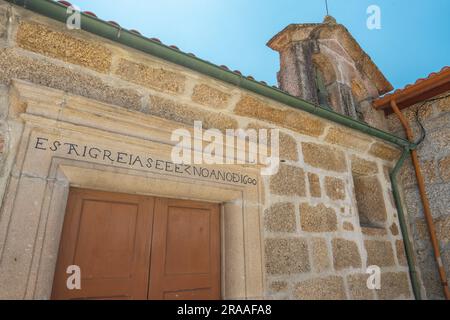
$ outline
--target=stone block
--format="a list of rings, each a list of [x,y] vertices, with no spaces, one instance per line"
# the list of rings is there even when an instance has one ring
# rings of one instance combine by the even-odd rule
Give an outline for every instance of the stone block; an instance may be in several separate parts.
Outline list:
[[[146,112],[153,115],[170,120],[188,125],[193,127],[195,121],[202,121],[204,129],[219,129],[223,132],[227,129],[235,129],[239,126],[236,120],[226,115],[219,113],[208,112],[197,108],[180,103],[174,100],[164,98],[156,96],[151,96],[149,106]]]
[[[331,262],[328,248],[326,239],[320,238],[313,238],[312,241],[312,260],[315,271],[319,273],[329,270],[331,267]]]
[[[261,100],[248,95],[242,97],[235,107],[234,112],[235,114],[267,121],[273,123],[302,134],[315,137],[322,135],[325,129],[325,122],[320,119],[302,112],[294,110],[289,110],[289,111],[276,108]]]
[[[318,118],[302,113],[298,111],[291,111],[286,119],[285,126],[290,129],[299,133],[302,134],[314,137],[318,137],[322,135],[326,127],[325,122]]]
[[[290,135],[286,134],[282,132],[279,132],[279,158],[282,160],[297,162],[299,158],[298,153],[298,148],[296,140]],[[267,144],[270,148],[271,144],[271,128],[268,126],[262,126],[258,124],[254,123],[250,123],[247,127],[247,129],[253,129],[258,131],[262,129],[267,130]]]
[[[361,229],[363,234],[369,236],[374,236],[383,237],[387,235],[387,231],[385,228],[367,227],[362,227]]]
[[[373,290],[368,289],[367,285],[367,281],[370,275],[367,274],[352,274],[347,277],[347,281],[351,300],[374,300],[374,294]]]
[[[381,289],[378,294],[380,299],[386,300],[401,299],[409,299],[411,296],[411,292],[409,284],[409,279],[408,274],[404,272],[394,273],[383,273],[381,277]]]
[[[352,156],[351,161],[352,169],[352,173],[355,175],[360,175],[365,176],[374,175],[378,173],[378,167],[376,163],[371,161],[366,160],[356,156]]]
[[[329,276],[331,277],[319,278],[313,279],[300,282],[296,285],[294,294],[297,299],[306,300],[344,300],[347,298],[346,296],[343,279],[338,276]]]
[[[296,232],[296,227],[295,206],[291,203],[278,203],[273,205],[265,211],[265,229],[270,232]]]
[[[279,132],[279,156],[280,160],[285,160],[295,162],[297,162],[299,158],[298,153],[298,148],[296,140],[290,135],[286,134],[282,132]],[[255,123],[249,123],[246,129],[253,129],[258,131],[262,129],[267,130],[267,141],[266,143],[270,148],[271,144],[271,130],[270,126],[266,126]]]
[[[386,221],[387,217],[386,205],[384,200],[382,187],[377,177],[375,176],[354,176],[354,183],[355,193],[360,221],[361,224],[370,226],[376,224],[382,224]]]
[[[337,272],[344,269],[353,268],[361,268],[361,257],[358,248],[357,244],[353,241],[338,238],[332,240],[333,255],[334,267]]]
[[[208,128],[217,129],[225,133],[227,129],[233,129],[235,130],[239,128],[239,125],[236,119],[223,113],[219,113],[207,112],[202,110],[201,114],[204,116],[201,118],[203,122],[204,128]]]
[[[53,30],[44,25],[22,21],[19,25],[16,38],[17,43],[21,48],[41,54],[50,57],[62,60],[66,62],[75,64],[95,70],[99,72],[106,73],[110,70],[112,62],[112,54],[109,49],[95,41],[89,41],[75,37],[68,32],[62,32]]]
[[[347,169],[344,152],[339,151],[334,149],[327,146],[310,143],[302,143],[302,147],[305,163],[314,167],[319,168],[326,170],[340,172],[345,172]]]
[[[369,136],[365,136],[353,131],[347,129],[336,127],[331,127],[329,130],[325,140],[330,143],[338,145],[355,150],[359,151],[364,152],[368,150],[370,145],[373,141]]]
[[[192,101],[200,104],[206,106],[216,109],[222,109],[226,107],[231,97],[231,95],[220,90],[205,84],[200,84],[195,86],[192,96]]]
[[[396,223],[395,222],[391,225],[390,230],[392,235],[394,236],[398,236],[400,233],[399,229]]]
[[[286,165],[281,165],[279,169],[278,173],[270,178],[270,189],[271,193],[279,195],[292,196],[296,195],[299,196],[306,196],[306,189],[305,174],[302,168]]]
[[[285,122],[287,114],[286,111],[279,109],[273,107],[261,100],[248,95],[244,95],[235,107],[234,112],[235,114],[248,117],[255,118],[259,120],[265,120],[272,123],[281,124]]]
[[[397,258],[400,265],[404,266],[408,266],[407,258],[406,258],[404,242],[401,240],[397,240],[396,243],[396,248]]]
[[[279,143],[280,149],[280,159],[285,160],[294,161],[294,162],[298,161],[298,152],[297,143],[293,137],[289,135],[282,133],[281,132],[279,137],[280,139]],[[270,134],[270,131],[268,131],[268,134]]]
[[[292,238],[288,239],[266,239],[265,244],[265,254],[266,270],[269,275],[284,275],[297,274],[307,272],[310,270],[310,266],[308,254],[308,247],[305,239],[297,238]]]
[[[333,200],[345,200],[346,196],[345,187],[345,182],[341,179],[336,178],[332,177],[326,177],[325,180],[325,189],[328,197]]]
[[[168,70],[158,66],[152,66],[150,65],[127,60],[122,58],[119,62],[117,69],[113,72],[123,79],[142,86],[172,93],[182,93],[185,87],[186,77],[180,73]]]
[[[5,84],[10,84],[12,78],[31,82],[40,85],[61,90],[77,95],[86,97],[103,102],[131,109],[138,110],[142,109],[142,97],[136,90],[119,86],[113,86],[103,81],[101,78],[76,71],[72,69],[55,65],[48,62],[43,59],[33,58],[21,55],[10,49],[0,49],[0,79],[0,83]]]
[[[320,198],[322,194],[321,189],[321,187],[319,177],[318,175],[312,173],[308,173],[308,177],[310,188],[310,192],[311,196],[316,198]]]
[[[337,231],[337,219],[336,212],[331,208],[327,208],[324,204],[320,204],[316,206],[312,206],[306,203],[300,204],[300,215],[301,227],[303,231],[308,232],[332,232]]]
[[[395,265],[394,255],[391,242],[387,241],[369,240],[364,241],[365,247],[367,254],[367,266],[375,265],[381,267],[386,267]]]
[[[384,143],[377,142],[372,145],[368,153],[378,158],[384,159],[384,160],[388,161],[392,161],[396,160],[400,157],[401,151]]]

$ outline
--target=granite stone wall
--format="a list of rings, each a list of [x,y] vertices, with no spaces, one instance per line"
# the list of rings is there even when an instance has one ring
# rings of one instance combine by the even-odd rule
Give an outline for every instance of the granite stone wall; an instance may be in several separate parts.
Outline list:
[[[440,245],[443,262],[447,272],[447,276],[450,276],[450,98],[449,91],[440,96],[432,98],[437,100],[418,104],[403,111],[413,129],[417,139],[422,135],[417,119],[423,124],[426,132],[425,139],[418,149],[419,158],[426,184],[426,190],[428,195]],[[431,299],[444,298],[439,278],[429,235],[423,212],[423,208],[418,189],[414,169],[410,160],[408,161],[401,174],[404,194],[411,229],[413,233],[417,262],[420,270],[426,296]],[[390,130],[401,137],[405,135],[401,125],[395,115],[390,115],[388,119]]]

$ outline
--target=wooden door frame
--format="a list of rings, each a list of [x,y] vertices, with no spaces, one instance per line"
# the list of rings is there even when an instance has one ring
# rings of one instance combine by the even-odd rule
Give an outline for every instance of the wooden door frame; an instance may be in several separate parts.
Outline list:
[[[166,198],[176,198],[221,204],[220,224],[221,228],[221,294],[224,300],[237,299],[263,299],[263,281],[264,283],[260,217],[259,189],[244,188],[240,186],[211,183],[203,183],[199,184],[189,179],[181,179],[168,176],[143,176],[139,171],[113,168],[102,165],[54,157],[52,161],[50,175],[55,180],[45,197],[48,199],[48,217],[52,222],[51,230],[47,230],[41,245],[43,253],[40,265],[50,265],[50,268],[40,268],[37,277],[33,293],[35,299],[49,299],[51,291],[59,243],[51,239],[60,239],[69,188],[74,187],[117,193],[145,195]],[[116,183],[121,180],[121,184]]]

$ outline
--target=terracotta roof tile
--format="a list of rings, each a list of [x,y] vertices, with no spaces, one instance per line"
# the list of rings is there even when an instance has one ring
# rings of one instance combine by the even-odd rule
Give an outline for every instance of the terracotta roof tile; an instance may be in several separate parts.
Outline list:
[[[94,13],[90,11],[84,11],[83,13],[87,15],[89,15],[97,18],[97,15]]]
[[[113,21],[108,21],[108,23],[117,27],[120,28],[120,26],[117,22]]]
[[[377,109],[390,109],[390,101],[395,98],[397,103],[400,108],[405,108],[413,105],[421,101],[424,101],[432,97],[450,90],[450,66],[445,66],[438,72],[432,72],[425,78],[420,78],[413,84],[407,84],[404,88],[396,90],[381,97],[374,101],[374,107]]]
[[[72,4],[70,2],[66,1],[56,1],[61,4],[62,4],[67,7],[72,6]]]

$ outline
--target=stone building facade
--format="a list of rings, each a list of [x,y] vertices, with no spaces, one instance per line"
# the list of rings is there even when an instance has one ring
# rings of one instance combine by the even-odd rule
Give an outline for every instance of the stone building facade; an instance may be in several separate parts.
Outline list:
[[[450,204],[450,120],[449,116],[450,104],[450,90],[433,96],[429,99],[417,103],[403,110],[404,114],[413,130],[416,138],[420,138],[422,133],[419,122],[423,125],[425,132],[425,140],[418,146],[418,153],[425,180],[427,194],[429,198],[442,256],[442,261],[448,275],[450,271]],[[442,286],[439,277],[427,227],[423,211],[423,206],[421,201],[413,167],[411,161],[408,161],[402,171],[401,175],[404,197],[410,225],[414,241],[416,260],[424,288],[424,296],[430,299],[443,299]],[[389,130],[399,136],[405,136],[404,131],[397,117],[391,114],[388,118]],[[448,72],[448,70],[443,70],[442,74]]]
[[[292,40],[274,39],[270,45],[282,54],[281,88],[292,95],[219,67],[214,66],[179,51],[87,15],[82,16],[82,25],[103,30],[97,33],[79,30],[68,30],[60,18],[66,16],[66,7],[52,1],[34,0],[25,9],[2,0],[0,7],[0,299],[50,299],[67,200],[71,187],[217,203],[221,205],[221,298],[229,299],[414,299],[389,173],[402,153],[399,146],[388,141],[354,129],[366,126],[361,120],[383,127],[381,112],[370,110],[368,101],[390,90],[391,86],[345,29],[332,21],[316,25],[315,39],[319,42],[302,43],[303,26],[291,27],[287,31]],[[194,121],[202,121],[205,129],[280,128],[282,166],[275,176],[262,176],[257,166],[248,165],[204,166],[209,170],[226,170],[252,179],[256,185],[213,179],[209,176],[191,176],[175,170],[165,170],[112,160],[111,155],[146,155],[169,166],[172,146],[171,133],[178,128],[192,130]],[[309,70],[306,74],[322,75],[327,91],[324,101],[320,83],[288,67],[311,68],[310,64],[297,61],[299,53],[306,55],[320,71]],[[373,265],[381,267],[381,290],[367,289],[367,268]],[[330,119],[338,115],[330,109],[349,115],[347,125]],[[83,146],[103,152],[103,156],[89,156],[79,151]],[[171,62],[157,56],[161,51],[174,58]],[[128,41],[139,44],[141,50],[123,44]],[[114,29],[119,40],[113,42],[110,32]],[[306,110],[324,110],[319,116]],[[54,148],[58,142],[68,148]],[[294,108],[296,104],[304,105],[306,109]],[[151,47],[155,55],[144,52]],[[261,92],[271,92],[271,98]]]

